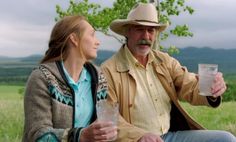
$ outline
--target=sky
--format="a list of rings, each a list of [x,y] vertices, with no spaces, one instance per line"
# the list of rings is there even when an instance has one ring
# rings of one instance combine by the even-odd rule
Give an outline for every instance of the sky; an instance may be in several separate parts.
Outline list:
[[[54,19],[57,15],[55,5],[60,5],[63,9],[67,9],[69,5],[69,0],[25,0],[21,1],[11,0],[0,0],[0,56],[17,57],[22,57],[34,54],[44,54],[47,48],[50,33],[55,23]],[[160,43],[165,46],[174,45],[180,48],[189,47],[189,46],[200,47],[222,48],[229,49],[236,48],[236,20],[235,16],[236,12],[236,0],[186,0],[187,4],[196,10],[193,15],[183,14],[177,17],[170,17],[173,24],[186,24],[190,27],[190,31],[194,33],[193,38],[178,38],[174,36],[169,37],[169,39]],[[100,49],[112,50],[117,51],[120,47],[120,43],[114,38],[105,36],[100,33],[97,38],[101,41]],[[90,2],[94,2],[104,6],[111,6],[114,0],[89,0]]]

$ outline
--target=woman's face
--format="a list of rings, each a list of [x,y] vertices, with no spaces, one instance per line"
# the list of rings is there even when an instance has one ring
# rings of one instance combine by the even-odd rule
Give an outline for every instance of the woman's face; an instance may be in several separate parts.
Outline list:
[[[83,29],[83,33],[81,34],[83,34],[80,41],[80,48],[82,48],[82,50],[84,57],[88,60],[89,60],[93,59],[97,57],[97,51],[98,47],[100,44],[100,42],[96,37],[94,28],[86,21],[84,20],[80,22],[81,26],[81,29]]]

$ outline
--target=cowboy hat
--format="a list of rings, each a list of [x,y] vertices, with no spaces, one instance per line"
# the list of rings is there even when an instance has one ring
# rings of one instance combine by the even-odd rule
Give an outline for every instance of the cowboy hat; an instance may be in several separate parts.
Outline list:
[[[129,25],[137,25],[150,26],[159,27],[158,29],[160,32],[165,30],[168,25],[166,24],[160,24],[158,20],[157,10],[156,9],[154,5],[150,3],[140,3],[136,5],[135,5],[132,10],[128,13],[127,19],[119,19],[112,21],[110,25],[110,29],[114,32],[121,35],[125,36],[126,32],[126,26]]]

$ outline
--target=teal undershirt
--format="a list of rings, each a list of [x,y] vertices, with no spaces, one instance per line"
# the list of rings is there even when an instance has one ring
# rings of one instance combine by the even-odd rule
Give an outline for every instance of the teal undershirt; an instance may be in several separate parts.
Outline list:
[[[94,106],[93,102],[91,86],[91,76],[87,70],[87,69],[83,67],[78,82],[75,82],[71,77],[64,66],[63,62],[62,61],[62,66],[67,79],[70,86],[71,86],[75,93],[75,105],[74,103],[75,111],[75,119],[74,126],[77,127],[86,127],[90,124],[92,115],[94,110],[93,111]]]

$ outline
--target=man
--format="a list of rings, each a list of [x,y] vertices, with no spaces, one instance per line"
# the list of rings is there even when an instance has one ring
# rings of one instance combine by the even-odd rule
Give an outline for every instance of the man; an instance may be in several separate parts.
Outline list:
[[[221,95],[226,91],[226,86],[221,73],[217,73],[214,84],[212,86],[212,97],[199,96],[197,75],[188,72],[186,68],[182,67],[177,60],[160,51],[155,51],[151,49],[156,38],[156,33],[164,30],[167,26],[158,23],[156,7],[151,4],[146,4],[140,3],[133,8],[129,13],[127,19],[114,20],[110,26],[111,30],[121,35],[126,37],[127,41],[115,55],[103,63],[101,68],[107,79],[108,84],[109,98],[112,101],[119,102],[120,108],[120,113],[122,117],[119,123],[119,135],[118,141],[160,142],[219,142],[231,142],[235,141],[235,137],[230,133],[222,131],[214,131],[206,130],[192,119],[183,109],[180,105],[178,100],[184,100],[193,105],[205,105],[213,107],[219,106],[221,101]],[[120,138],[125,138],[121,140]]]

